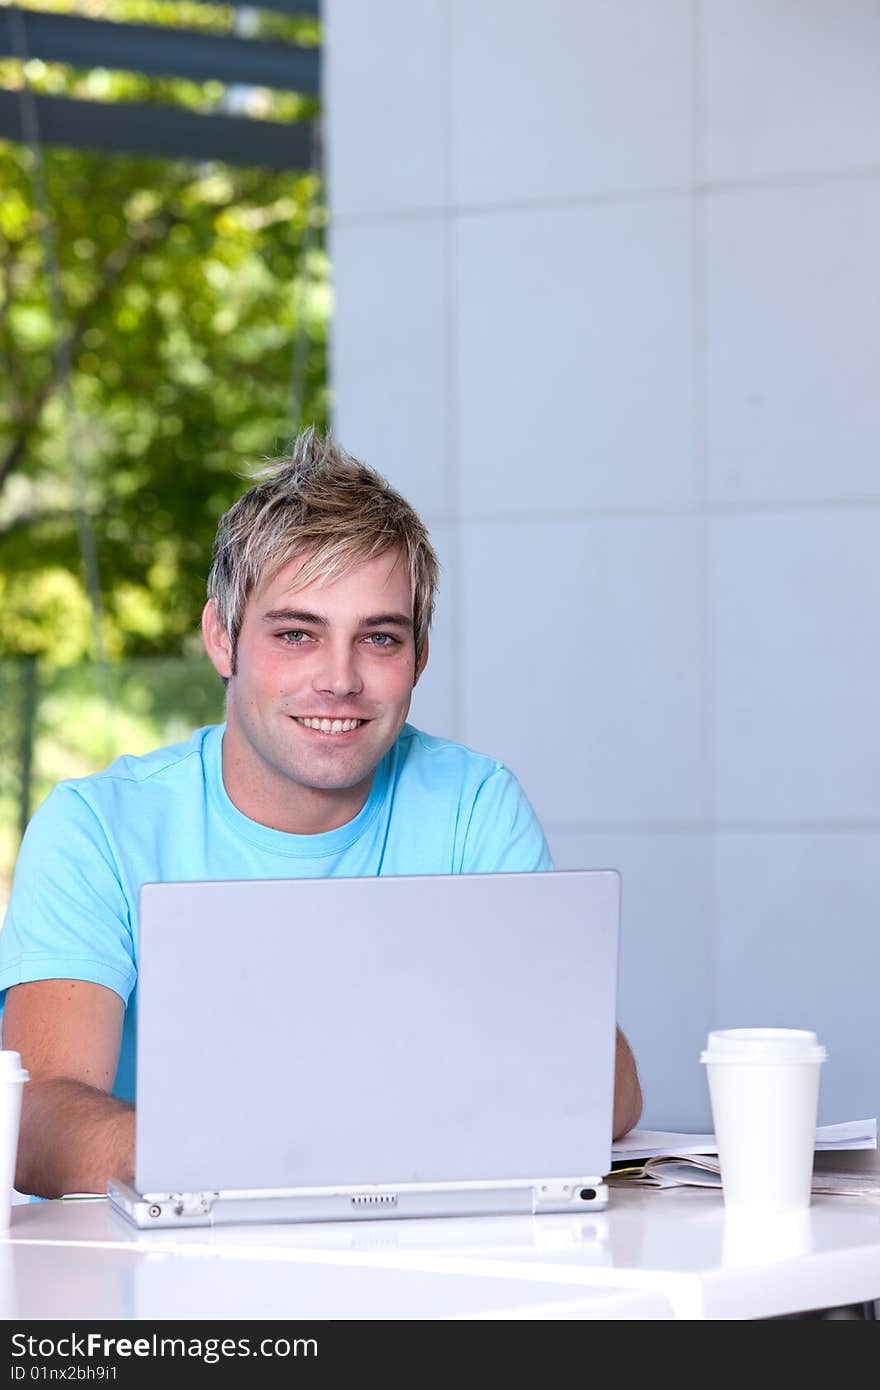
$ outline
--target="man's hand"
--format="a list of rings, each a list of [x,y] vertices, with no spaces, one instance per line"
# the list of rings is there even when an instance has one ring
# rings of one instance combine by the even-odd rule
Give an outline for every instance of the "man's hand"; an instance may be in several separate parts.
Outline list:
[[[123,1000],[111,990],[90,982],[62,979],[24,983],[9,988],[3,1014],[3,1047],[19,1052],[31,1079],[23,1088],[16,1186],[19,1191],[53,1198],[74,1191],[105,1192],[109,1178],[131,1179],[134,1166],[134,1109],[109,1095],[118,1062],[124,1012]]]

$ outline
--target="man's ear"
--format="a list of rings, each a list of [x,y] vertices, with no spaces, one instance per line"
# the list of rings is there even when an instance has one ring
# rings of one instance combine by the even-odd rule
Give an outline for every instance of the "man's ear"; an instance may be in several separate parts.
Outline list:
[[[209,657],[221,678],[227,679],[233,675],[232,644],[228,633],[218,617],[215,600],[210,598],[203,609],[201,628],[204,645]]]
[[[421,654],[416,667],[413,684],[414,689],[428,661],[429,649],[429,642],[428,635],[426,634]]]

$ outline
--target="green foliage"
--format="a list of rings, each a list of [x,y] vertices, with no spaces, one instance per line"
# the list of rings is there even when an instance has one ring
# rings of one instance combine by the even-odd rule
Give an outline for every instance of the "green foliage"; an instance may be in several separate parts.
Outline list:
[[[205,3],[200,0],[16,0],[21,8],[56,14],[74,14],[87,18],[118,22],[150,24],[215,34],[231,34],[235,27],[235,9],[231,4]],[[268,39],[274,38],[309,46],[317,46],[320,36],[318,23],[315,17],[261,10],[257,17],[256,37]]]
[[[223,685],[205,656],[190,658],[143,658],[116,662],[103,669],[87,663],[74,666],[33,663],[30,681],[24,661],[0,661],[0,706],[5,717],[0,722],[0,918],[8,893],[19,840],[19,825],[60,779],[84,776],[103,768],[119,753],[138,755],[157,747],[188,739],[193,729],[223,719]],[[30,763],[29,785],[24,786],[24,762]]]
[[[82,574],[81,511],[92,518],[111,657],[181,653],[197,626],[217,519],[247,485],[247,468],[282,450],[293,426],[326,422],[325,353],[331,290],[322,236],[325,217],[320,182],[315,176],[49,148],[43,154],[46,200],[41,197],[41,170],[24,147],[0,142],[0,607],[0,657],[31,653],[69,664],[93,654],[93,628]],[[229,7],[130,0],[75,5],[58,0],[41,8],[142,21],[173,10],[178,22],[224,32],[232,25]],[[82,74],[28,63],[30,85],[67,94],[81,89]],[[139,78],[136,93],[190,101],[194,84]],[[133,91],[126,75],[102,74],[101,100],[127,99]],[[297,335],[304,335],[302,399],[290,401]],[[268,32],[292,36],[297,21],[275,15]],[[0,69],[0,84],[16,86],[15,64]],[[57,259],[61,313],[48,271]],[[65,388],[63,358],[71,362],[70,389]]]

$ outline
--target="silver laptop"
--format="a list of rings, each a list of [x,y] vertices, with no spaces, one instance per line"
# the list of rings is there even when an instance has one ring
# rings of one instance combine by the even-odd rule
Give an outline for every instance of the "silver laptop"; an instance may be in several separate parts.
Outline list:
[[[147,884],[141,889],[135,1182],[108,1189],[113,1206],[139,1227],[586,1210],[607,1205],[611,1156],[620,884],[614,870],[531,873]]]

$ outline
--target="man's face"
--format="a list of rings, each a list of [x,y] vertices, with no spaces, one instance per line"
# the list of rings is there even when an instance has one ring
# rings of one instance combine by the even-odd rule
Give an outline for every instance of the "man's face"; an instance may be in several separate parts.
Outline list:
[[[212,604],[207,604],[204,623],[206,647],[220,674],[229,677],[223,765],[227,791],[244,814],[277,828],[312,833],[344,823],[355,815],[366,800],[375,767],[394,742],[408,714],[413,686],[425,663],[416,671],[410,579],[396,550],[359,565],[330,584],[290,590],[305,557],[290,562],[267,586],[251,595],[246,605],[232,674],[229,641],[216,622]]]

